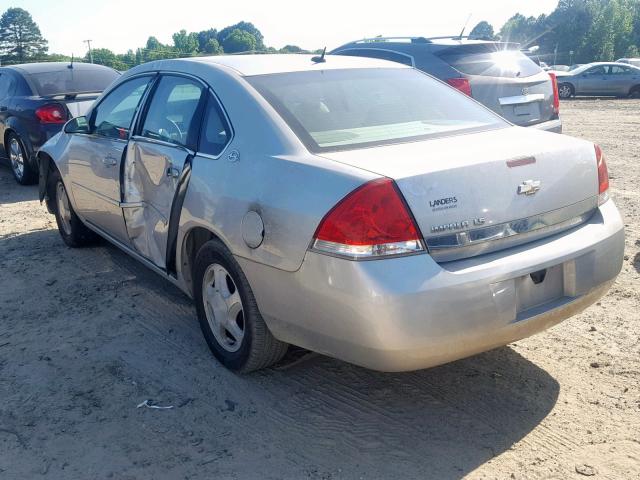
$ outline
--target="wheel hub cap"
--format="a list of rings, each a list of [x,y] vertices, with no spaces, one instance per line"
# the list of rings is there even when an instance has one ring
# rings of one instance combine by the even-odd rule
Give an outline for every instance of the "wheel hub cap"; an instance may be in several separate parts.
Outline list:
[[[218,343],[227,351],[234,352],[240,348],[244,337],[245,329],[243,306],[241,298],[235,283],[226,269],[219,264],[215,263],[208,267],[205,272],[202,287],[202,294],[207,321]]]
[[[71,211],[67,194],[63,183],[59,181],[56,187],[56,198],[59,217],[61,221],[63,230],[67,235],[71,235]]]
[[[10,142],[9,149],[9,154],[12,168],[14,172],[18,178],[22,178],[24,171],[24,159],[21,147],[16,139],[12,138]]]

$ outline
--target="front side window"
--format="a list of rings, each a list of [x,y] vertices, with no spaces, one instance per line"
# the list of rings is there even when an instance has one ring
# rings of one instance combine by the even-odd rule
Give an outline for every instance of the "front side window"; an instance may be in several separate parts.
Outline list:
[[[215,156],[219,155],[229,141],[231,136],[231,131],[218,102],[212,94],[208,94],[207,105],[204,117],[203,122],[198,151],[207,154]]]
[[[589,75],[606,75],[607,71],[605,66],[599,66],[591,69],[586,72]]]
[[[198,83],[190,79],[176,76],[164,76],[160,81],[154,94],[143,124],[141,135],[148,138],[167,142],[187,147],[194,148],[197,141],[199,126],[198,112],[203,91],[203,87]]]
[[[402,68],[344,69],[273,74],[247,77],[248,81],[258,90],[283,118],[311,152],[352,149],[375,145],[404,142],[432,137],[504,127],[509,125],[495,114],[454,89],[414,69]]]
[[[627,75],[632,73],[631,69],[627,67],[615,66],[611,66],[610,69],[610,74],[613,75]]]
[[[132,123],[134,116],[146,89],[150,82],[152,77],[147,76],[145,77],[140,77],[127,81],[119,86],[107,95],[103,101],[99,104],[93,114],[93,122],[92,133],[111,138],[128,139]]]

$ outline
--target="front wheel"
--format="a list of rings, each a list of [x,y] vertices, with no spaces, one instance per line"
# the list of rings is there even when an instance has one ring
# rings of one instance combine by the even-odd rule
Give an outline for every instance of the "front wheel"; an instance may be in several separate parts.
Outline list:
[[[571,85],[566,83],[564,84],[560,84],[558,88],[558,91],[560,98],[565,99],[572,97],[575,93],[574,87]]]
[[[12,172],[15,179],[20,185],[30,185],[36,182],[37,178],[37,173],[30,164],[26,149],[22,141],[15,133],[11,132],[7,137],[6,148],[6,153],[9,160]]]
[[[87,228],[78,217],[73,209],[60,174],[56,171],[50,178],[50,197],[54,199],[56,222],[61,236],[65,244],[70,247],[75,248],[95,244],[99,237],[95,233]]]
[[[287,351],[288,345],[276,339],[269,330],[260,313],[251,288],[239,265],[229,250],[219,240],[211,240],[202,246],[196,257],[194,273],[194,294],[199,322],[204,336],[214,356],[226,367],[233,371],[246,373],[268,367],[282,358]]]
[[[640,98],[640,85],[632,88],[629,94],[629,97],[637,99]]]

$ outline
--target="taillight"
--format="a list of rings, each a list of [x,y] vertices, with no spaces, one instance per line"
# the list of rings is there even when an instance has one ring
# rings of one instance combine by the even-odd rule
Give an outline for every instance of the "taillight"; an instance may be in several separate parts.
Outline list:
[[[560,108],[560,100],[558,86],[558,82],[556,74],[550,72],[549,75],[551,79],[553,92],[553,109],[555,114],[559,114]]]
[[[464,93],[469,96],[472,96],[472,91],[470,83],[467,78],[450,78],[446,80],[448,84]]]
[[[59,104],[50,104],[36,109],[35,114],[41,123],[56,124],[60,124],[65,123],[67,119],[67,115],[65,110],[63,106]]]
[[[595,149],[596,156],[598,177],[599,191],[599,206],[605,202],[609,199],[609,180],[608,169],[606,164],[605,157],[601,149],[598,145],[594,145]]]
[[[313,249],[322,252],[356,259],[377,258],[386,256],[416,253],[424,250],[419,230],[394,181],[386,178],[371,181],[361,186],[342,199],[322,220],[314,236]]]

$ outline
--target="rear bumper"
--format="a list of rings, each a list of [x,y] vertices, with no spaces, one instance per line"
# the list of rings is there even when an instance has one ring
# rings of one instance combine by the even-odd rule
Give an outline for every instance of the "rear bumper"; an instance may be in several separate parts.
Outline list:
[[[286,272],[243,259],[238,259],[254,291],[260,309],[274,335],[281,340],[369,368],[386,371],[405,371],[430,367],[491,349],[542,331],[581,311],[605,293],[621,269],[624,245],[623,223],[612,200],[600,207],[589,222],[565,233],[510,249],[465,260],[438,264],[428,255],[421,255],[374,261],[355,262],[308,252],[301,268],[296,272]],[[528,275],[543,269],[556,272],[554,292],[550,297],[543,291],[554,283],[547,280],[535,287]],[[532,299],[539,294],[545,299],[541,304]],[[523,307],[522,300],[526,295],[530,302]]]
[[[548,131],[555,133],[562,133],[562,122],[559,118],[554,120],[552,120],[532,125],[528,128],[533,128],[541,130]]]

